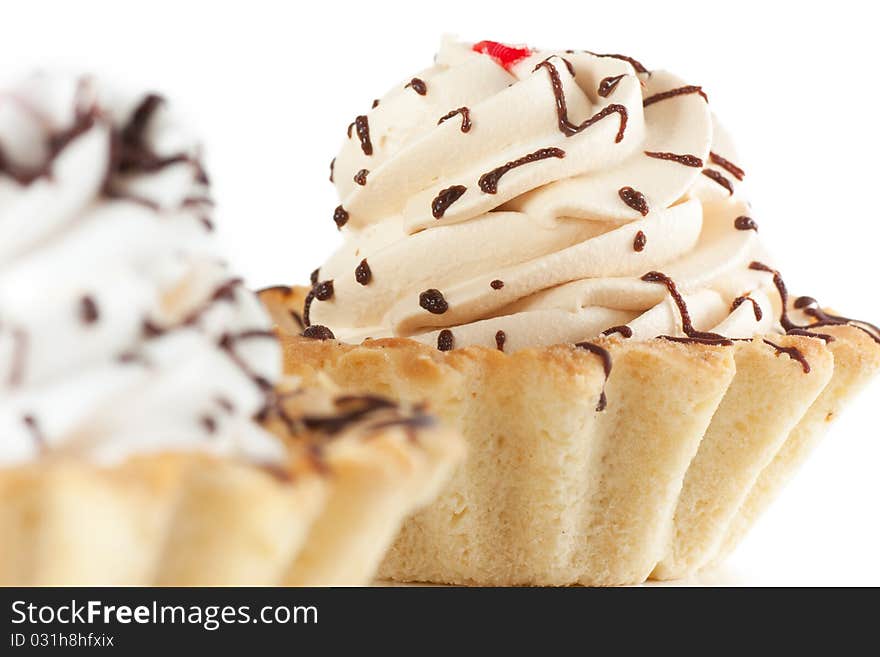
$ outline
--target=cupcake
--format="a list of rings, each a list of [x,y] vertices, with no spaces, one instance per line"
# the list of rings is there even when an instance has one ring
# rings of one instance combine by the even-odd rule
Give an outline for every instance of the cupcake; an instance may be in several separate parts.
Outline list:
[[[344,245],[313,274],[310,287],[270,292],[263,295],[284,338],[286,371],[311,381],[324,375],[350,391],[377,393],[412,402],[425,400],[468,442],[468,455],[439,499],[407,521],[379,571],[391,580],[484,585],[614,585],[683,577],[725,558],[845,404],[880,366],[880,332],[875,326],[833,313],[809,297],[791,297],[776,266],[759,244],[758,226],[743,195],[744,172],[731,140],[713,116],[705,89],[663,71],[651,71],[629,56],[581,51],[541,51],[489,42],[470,44],[445,41],[433,66],[402,82],[353,121],[331,172],[341,200],[332,217],[345,236]]]
[[[158,95],[122,95],[86,78],[38,76],[0,94],[0,585],[362,584],[368,582],[403,518],[437,491],[461,450],[457,437],[437,428],[422,407],[399,406],[384,399],[343,394],[318,382],[311,389],[281,378],[281,351],[262,305],[226,267],[213,240],[212,203],[198,145]]]

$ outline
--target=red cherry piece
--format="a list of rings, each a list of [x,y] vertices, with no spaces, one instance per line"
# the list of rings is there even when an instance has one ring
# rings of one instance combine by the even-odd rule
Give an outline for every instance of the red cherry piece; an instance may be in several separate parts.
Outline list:
[[[528,47],[516,47],[510,46],[497,42],[484,40],[473,45],[472,49],[476,52],[490,56],[501,66],[508,70],[517,63],[533,53]]]

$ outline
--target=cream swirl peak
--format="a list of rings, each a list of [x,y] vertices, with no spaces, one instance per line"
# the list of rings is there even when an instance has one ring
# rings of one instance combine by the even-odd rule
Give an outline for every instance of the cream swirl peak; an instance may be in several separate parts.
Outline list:
[[[484,42],[474,45],[445,41],[432,67],[417,74],[423,94],[402,82],[355,122],[334,164],[334,179],[342,202],[335,217],[348,235],[342,248],[322,266],[307,309],[310,323],[328,326],[338,339],[357,342],[366,337],[407,336],[445,349],[477,344],[509,351],[524,347],[585,341],[618,326],[615,333],[638,340],[659,336],[699,339],[709,333],[737,339],[780,330],[781,299],[768,272],[748,267],[752,261],[766,261],[740,188],[744,173],[730,139],[712,115],[705,90],[664,71],[649,71],[632,58],[579,51],[541,51]],[[355,272],[367,264],[371,275],[365,284]]]
[[[38,76],[0,95],[0,466],[47,456],[81,455],[101,461],[117,460],[134,452],[197,449],[271,461],[284,455],[280,444],[253,420],[271,397],[272,384],[280,374],[280,352],[262,307],[221,262],[212,237],[211,200],[197,145],[157,95],[118,96],[88,79]]]

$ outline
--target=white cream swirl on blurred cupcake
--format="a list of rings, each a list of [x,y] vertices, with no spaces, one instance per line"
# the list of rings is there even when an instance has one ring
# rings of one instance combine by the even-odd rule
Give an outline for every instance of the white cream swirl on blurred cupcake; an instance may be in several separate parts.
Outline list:
[[[38,75],[0,94],[0,447],[0,466],[13,465],[44,456],[84,456],[100,462],[115,462],[136,453],[197,449],[217,454],[245,455],[259,462],[279,460],[284,454],[282,446],[253,420],[280,374],[280,352],[259,302],[227,271],[212,237],[211,202],[198,145],[157,95],[117,95],[91,79]]]
[[[712,115],[704,89],[663,71],[648,71],[632,58],[579,51],[539,51],[487,42],[472,45],[446,40],[431,67],[397,86],[350,126],[348,137],[333,166],[333,177],[342,201],[333,218],[348,235],[342,248],[319,269],[307,309],[308,323],[329,327],[340,341],[358,342],[367,337],[407,336],[444,349],[477,344],[511,351],[525,347],[587,340],[609,330],[636,339],[710,332],[737,339],[779,330],[781,304],[770,273],[750,268],[752,261],[767,262],[740,188],[744,175],[731,141]],[[694,326],[688,327],[669,289],[673,282]]]

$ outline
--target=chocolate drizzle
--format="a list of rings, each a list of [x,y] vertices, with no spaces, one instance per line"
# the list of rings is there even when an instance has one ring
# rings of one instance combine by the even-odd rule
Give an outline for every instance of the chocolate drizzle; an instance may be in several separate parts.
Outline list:
[[[632,329],[628,326],[624,325],[620,325],[609,328],[602,332],[602,335],[609,336],[616,333],[621,335],[624,338],[631,338],[633,334]]]
[[[728,346],[733,344],[731,340],[717,333],[697,331],[694,327],[686,303],[671,278],[660,272],[652,271],[641,277],[642,281],[661,284],[665,286],[677,307],[681,320],[682,330],[687,337],[683,338],[668,336],[660,336],[661,338],[678,342],[688,342],[712,345],[723,345]]]
[[[344,209],[342,205],[340,205],[334,210],[333,219],[338,229],[340,229],[348,222],[349,218],[349,213]]]
[[[739,216],[734,220],[734,225],[737,230],[752,230],[758,233],[758,226],[754,220],[750,217],[746,216]]]
[[[637,60],[629,56],[621,54],[602,54],[589,51],[584,51],[598,57],[605,57],[612,58],[624,61],[630,64],[634,68],[637,73],[649,73],[647,68]]]
[[[373,154],[373,147],[370,139],[370,135],[368,117],[365,115],[360,115],[355,118],[354,126],[357,134],[360,141],[362,150],[365,155],[370,156]]]
[[[470,131],[472,124],[470,117],[470,111],[468,107],[461,107],[449,112],[438,120],[438,125],[439,125],[457,115],[461,115],[461,132],[466,133]]]
[[[559,57],[563,62],[566,66],[569,73],[573,77],[575,77],[575,70],[573,66],[569,60],[563,57]],[[550,63],[550,60],[554,57],[558,57],[558,55],[551,55],[543,60],[537,65],[533,68],[532,73],[536,72],[546,63]]]
[[[601,80],[597,92],[600,97],[608,97],[616,88],[620,80],[626,76],[622,74],[620,75],[607,77]]]
[[[572,124],[567,115],[567,105],[558,71],[554,64],[549,61],[545,61],[540,63],[536,69],[542,67],[548,71],[555,100],[559,130],[567,137],[571,137],[614,113],[620,114],[620,126],[614,142],[619,143],[624,137],[628,119],[628,113],[625,106],[618,104],[608,105],[593,116],[585,120],[580,125]]]
[[[353,179],[355,183],[361,186],[366,185],[369,172],[367,169],[361,169],[354,175]]]
[[[766,339],[762,341],[776,350],[776,355],[778,356],[784,353],[801,364],[804,374],[809,373],[811,370],[809,363],[801,351],[794,347],[782,347]]]
[[[820,308],[816,300],[811,297],[799,297],[795,302],[795,307],[816,320],[808,325],[800,326],[792,322],[788,314],[788,294],[786,285],[778,271],[761,262],[755,261],[750,264],[749,269],[767,272],[772,274],[774,284],[780,297],[781,306],[780,323],[786,333],[792,335],[801,335],[823,339],[827,342],[834,340],[833,336],[814,332],[813,329],[825,326],[849,325],[862,331],[871,337],[875,342],[880,343],[880,328],[868,322],[829,314]]]
[[[633,246],[634,251],[638,252],[642,252],[646,246],[647,240],[646,236],[644,232],[640,230],[636,234],[634,239]]]
[[[876,342],[880,343],[880,327],[865,321],[836,315],[828,313],[818,306],[818,302],[810,297],[799,297],[795,303],[796,308],[799,301],[802,304],[799,309],[809,316],[817,320],[803,329],[811,329],[815,327],[844,325],[848,325],[863,331],[867,334]],[[796,331],[789,331],[790,334]]]
[[[448,304],[443,295],[439,290],[432,288],[420,293],[419,300],[419,305],[424,309],[433,314],[444,314],[448,309]]]
[[[385,398],[375,395],[364,394],[366,395],[343,395],[334,400],[334,405],[342,412],[338,415],[331,418],[324,417],[312,419],[309,415],[303,418],[306,427],[312,430],[319,430],[326,433],[333,434],[337,433],[352,423],[357,421],[365,416],[383,409],[395,409],[397,405]]]
[[[405,85],[405,88],[412,88],[418,95],[425,96],[427,92],[427,86],[424,80],[417,78],[413,78],[410,82]]]
[[[739,167],[725,158],[714,152],[710,152],[710,161],[724,169],[736,178],[737,180],[742,181],[745,176],[745,172]]]
[[[755,299],[747,296],[740,296],[733,301],[731,307],[731,313],[747,301],[752,303],[754,315],[756,321],[760,321],[763,317],[763,312],[760,306]]]
[[[702,174],[726,189],[730,195],[733,195],[734,191],[732,183],[721,173],[712,169],[703,169]]]
[[[677,154],[669,152],[653,152],[645,151],[645,155],[652,158],[676,162],[685,166],[698,168],[703,167],[703,160],[696,156],[689,154]]]
[[[466,192],[467,188],[462,185],[454,185],[440,191],[437,196],[433,199],[431,206],[432,210],[432,215],[437,219],[442,218],[448,208]]]
[[[302,333],[303,337],[311,339],[324,340],[330,340],[335,339],[335,335],[333,333],[328,327],[321,325],[311,325],[306,327]]]
[[[670,90],[665,92],[661,92],[648,97],[643,100],[643,107],[645,108],[658,102],[684,95],[692,94],[696,93],[702,96],[705,101],[708,102],[708,98],[701,86],[689,85]]]
[[[355,278],[358,283],[364,286],[368,285],[372,278],[372,273],[366,258],[364,258],[355,269]]]
[[[93,297],[86,295],[81,298],[79,304],[79,316],[82,323],[89,325],[98,321],[99,317],[99,309]]]
[[[24,378],[29,341],[28,335],[23,329],[13,329],[11,335],[13,343],[11,363],[8,376],[8,383],[10,387],[15,387],[21,384]]]
[[[302,315],[297,311],[292,309],[288,311],[291,318],[300,330],[304,330],[306,327]]]
[[[441,351],[449,351],[454,349],[454,336],[451,330],[447,329],[442,329],[438,335],[437,342],[437,349]]]
[[[276,337],[272,331],[253,329],[232,333],[224,333],[218,341],[218,347],[227,354],[230,358],[264,395],[270,396],[273,389],[272,383],[253,371],[247,363],[239,355],[236,350],[236,346],[239,342],[254,339],[269,339],[274,341]]]
[[[495,335],[496,350],[503,352],[506,340],[506,333],[502,330],[498,330]]]
[[[5,174],[21,185],[29,185],[39,179],[50,175],[53,164],[63,149],[76,138],[92,128],[99,116],[98,108],[94,106],[84,108],[78,105],[75,111],[73,124],[68,129],[49,134],[46,139],[46,146],[48,153],[47,159],[40,165],[34,168],[28,168],[17,165],[10,160],[0,147],[0,174]]]
[[[590,342],[585,341],[574,345],[578,348],[584,349],[598,356],[602,362],[606,382],[610,375],[612,368],[612,360],[610,352],[600,346]],[[607,406],[607,400],[604,385],[598,401],[596,412],[603,412]]]
[[[149,199],[118,190],[113,185],[117,174],[146,173],[156,172],[168,166],[181,163],[193,166],[197,182],[208,184],[207,176],[199,160],[183,153],[166,156],[157,155],[148,144],[147,131],[150,121],[158,108],[164,103],[164,98],[155,94],[147,94],[135,108],[127,122],[121,127],[114,126],[93,101],[85,102],[83,98],[84,91],[89,87],[87,80],[82,80],[77,88],[73,124],[65,130],[52,132],[46,137],[46,149],[49,155],[44,162],[36,168],[26,169],[13,164],[0,149],[0,174],[6,174],[22,185],[28,185],[40,178],[48,177],[57,158],[68,145],[94,127],[98,121],[107,122],[110,128],[110,148],[109,161],[101,190],[107,198],[122,199],[138,203],[153,210],[160,210],[159,204]]]
[[[565,152],[558,148],[543,148],[534,152],[507,163],[482,175],[478,182],[480,188],[484,193],[493,194],[497,193],[497,186],[500,178],[512,169],[531,163],[545,159],[552,158],[565,158]]]
[[[626,205],[640,213],[642,216],[646,216],[649,212],[649,207],[646,199],[644,195],[631,187],[627,186],[622,188],[618,192],[618,194],[621,199]]]
[[[503,288],[504,287],[504,283],[503,281],[499,279],[495,279],[490,282],[490,287],[494,290],[499,290]]]

